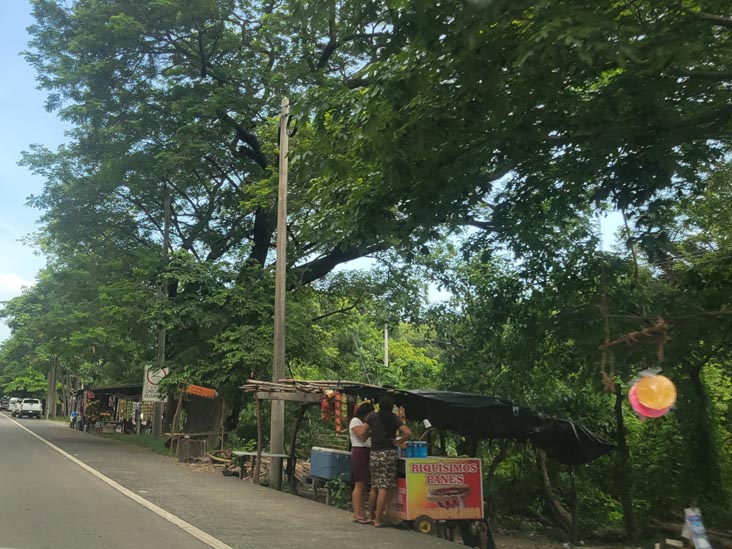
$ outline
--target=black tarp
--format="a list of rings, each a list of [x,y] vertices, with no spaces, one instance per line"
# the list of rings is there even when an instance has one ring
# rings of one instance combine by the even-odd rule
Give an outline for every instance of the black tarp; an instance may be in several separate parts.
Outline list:
[[[409,418],[416,420],[428,419],[432,426],[478,440],[493,439],[508,439],[531,442],[552,458],[564,464],[577,465],[590,462],[613,450],[613,445],[581,425],[569,420],[558,419],[520,407],[507,400],[475,394],[432,390],[418,390],[406,391],[345,382],[340,388],[345,393],[378,400],[383,394],[389,394],[396,404],[404,407]]]

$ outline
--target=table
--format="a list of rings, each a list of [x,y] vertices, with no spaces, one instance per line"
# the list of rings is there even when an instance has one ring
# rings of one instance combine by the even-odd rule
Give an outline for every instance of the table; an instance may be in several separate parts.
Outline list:
[[[241,472],[243,473],[247,458],[250,462],[250,477],[253,479],[257,456],[260,455],[255,451],[232,451],[232,457],[236,463],[240,466]],[[282,467],[287,459],[289,464],[289,455],[285,454],[261,452],[261,457],[272,458],[281,458],[280,463],[280,472],[279,470],[280,480],[282,477]],[[240,474],[240,479],[244,478],[244,474]]]

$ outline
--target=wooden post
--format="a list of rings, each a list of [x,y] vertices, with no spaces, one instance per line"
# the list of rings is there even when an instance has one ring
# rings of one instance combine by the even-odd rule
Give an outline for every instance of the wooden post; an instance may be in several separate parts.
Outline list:
[[[171,203],[170,190],[166,182],[164,186],[164,216],[163,239],[162,256],[164,264],[167,264],[168,251],[170,244],[169,237],[171,210]],[[155,401],[153,405],[152,432],[153,436],[162,436],[162,403]],[[160,326],[158,333],[158,360],[159,368],[163,369],[165,365],[166,339],[166,330],[165,326]],[[161,290],[163,299],[167,299],[168,295],[167,281],[163,280]]]
[[[257,453],[256,460],[253,477],[253,483],[259,484],[260,469],[262,449],[262,431],[261,410],[261,406],[260,399],[256,398],[255,401],[256,406],[257,426]],[[244,473],[242,471],[240,474]]]
[[[141,423],[142,417],[141,419],[142,409],[142,401],[137,402],[137,413],[136,430],[136,434],[139,435],[141,434]]]
[[[222,396],[221,409],[221,441],[220,450],[222,451],[224,450],[225,436],[225,431],[224,427],[225,419],[224,421],[225,405],[225,397]]]
[[[288,98],[284,97],[281,104],[279,167],[276,254],[275,300],[274,315],[274,345],[272,381],[276,382],[284,377],[285,369],[285,341],[286,325],[285,321],[286,307],[287,215],[288,156],[289,138],[288,134],[289,102]],[[284,402],[279,400],[271,400],[270,453],[275,454],[282,454],[284,450]],[[281,458],[272,457],[270,463],[270,486],[281,489]]]
[[[183,397],[183,387],[179,385],[179,396],[176,409],[173,420],[171,428],[171,439],[170,448],[171,454],[174,454],[174,445],[179,446],[176,442],[176,436],[178,429],[178,424]]]

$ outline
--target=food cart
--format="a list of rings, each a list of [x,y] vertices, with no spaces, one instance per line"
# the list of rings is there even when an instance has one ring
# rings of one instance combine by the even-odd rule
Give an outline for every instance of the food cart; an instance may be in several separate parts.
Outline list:
[[[423,458],[400,458],[398,464],[397,491],[390,507],[389,518],[392,522],[403,521],[411,525],[416,531],[428,534],[433,533],[437,521],[480,520],[484,519],[483,502],[482,464],[479,458],[455,458],[434,456]]]

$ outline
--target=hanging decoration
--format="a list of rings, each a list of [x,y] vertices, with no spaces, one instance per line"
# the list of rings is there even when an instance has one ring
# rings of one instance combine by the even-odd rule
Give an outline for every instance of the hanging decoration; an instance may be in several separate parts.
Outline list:
[[[660,418],[673,408],[677,397],[676,388],[672,381],[666,377],[658,374],[658,370],[649,370],[642,373],[632,384],[628,394],[629,401],[634,411],[643,418]]]
[[[661,417],[667,413],[672,407],[657,410],[648,407],[644,405],[639,401],[637,393],[637,386],[633,385],[630,389],[628,394],[628,398],[632,408],[639,416],[647,418],[656,418]]]
[[[656,410],[668,409],[674,405],[677,397],[676,388],[672,381],[663,375],[649,375],[641,378],[635,385],[639,402],[646,407]]]

